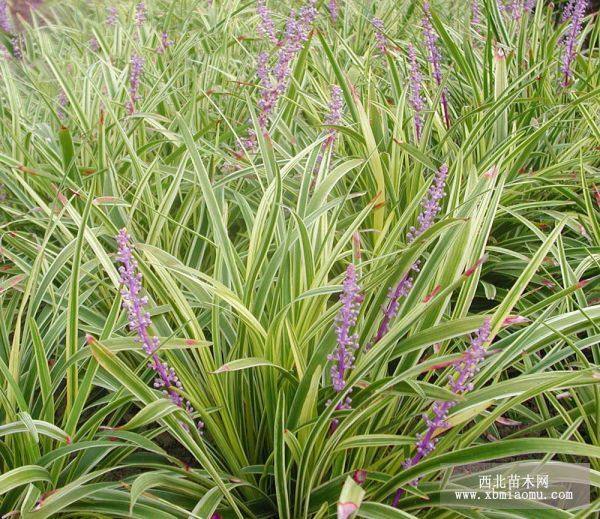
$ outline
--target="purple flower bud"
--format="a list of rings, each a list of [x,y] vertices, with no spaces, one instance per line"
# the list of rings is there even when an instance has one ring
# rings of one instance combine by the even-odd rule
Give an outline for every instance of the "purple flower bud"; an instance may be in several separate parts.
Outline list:
[[[480,23],[481,21],[481,13],[479,4],[478,0],[472,0],[472,24],[476,25]]]
[[[113,6],[109,6],[107,9],[107,13],[106,24],[109,26],[115,26],[118,20],[118,13],[117,8]]]
[[[367,478],[367,471],[363,469],[358,469],[360,470],[355,470],[353,474],[353,479],[357,484],[361,485],[365,483]]]
[[[88,42],[89,46],[93,53],[94,52],[98,52],[100,48],[100,45],[98,41],[95,37],[92,37]]]
[[[163,31],[161,34],[161,39],[160,43],[157,48],[156,51],[158,54],[162,54],[170,47],[175,43],[173,41],[169,39],[168,34],[168,33]]]
[[[422,28],[425,41],[425,45],[428,51],[428,60],[432,66],[434,79],[437,85],[441,87],[442,79],[441,65],[442,57],[437,45],[438,36],[433,28],[431,20],[431,15],[429,3],[424,3],[423,8],[425,15],[422,20]],[[446,91],[443,89],[441,96],[442,109],[446,127],[449,128],[450,124]]]
[[[524,13],[529,14],[532,12],[535,7],[536,3],[536,0],[524,0],[523,7],[523,9]]]
[[[15,36],[11,39],[11,43],[14,57],[18,60],[22,60],[24,57],[22,45],[22,41],[20,36]]]
[[[145,4],[144,2],[140,2],[136,4],[135,13],[135,22],[136,26],[141,27],[144,23],[146,20],[147,9]]]
[[[566,34],[562,42],[563,49],[562,64],[560,69],[563,75],[563,79],[561,83],[561,87],[566,87],[571,83],[573,75],[572,68],[572,64],[577,55],[578,38],[581,32],[582,28],[583,19],[585,15],[587,4],[586,0],[570,0],[563,14],[563,21],[569,21],[569,26]]]
[[[2,44],[0,44],[0,57],[6,61],[10,61],[12,58],[12,56],[7,48]]]
[[[169,398],[174,404],[184,409],[191,415],[194,411],[190,403],[184,400],[180,392],[183,391],[183,386],[176,375],[175,370],[166,363],[161,361],[157,353],[160,346],[159,338],[150,336],[149,329],[151,325],[150,315],[146,309],[148,301],[146,297],[141,296],[142,288],[142,275],[138,270],[138,264],[133,255],[129,236],[126,229],[121,229],[117,236],[118,251],[117,258],[120,264],[119,271],[122,288],[121,293],[123,300],[123,307],[127,312],[130,330],[137,334],[137,338],[145,353],[150,357],[149,368],[156,372],[157,376],[153,382],[153,387],[157,389],[163,389],[163,394]],[[197,427],[202,428],[201,421]]]
[[[532,11],[535,6],[535,0],[498,0],[498,8],[500,12],[505,12],[510,15],[513,20],[517,21],[521,19],[524,14],[528,14]]]
[[[372,24],[375,30],[375,34],[376,42],[377,47],[382,54],[387,54],[387,39],[384,33],[385,29],[383,21],[376,17],[371,20],[371,24]]]
[[[12,33],[12,25],[9,13],[8,5],[6,0],[0,0],[0,30],[1,30],[7,33]]]
[[[57,114],[60,120],[65,120],[66,116],[63,109],[69,104],[69,102],[65,92],[61,90],[57,97]]]
[[[325,121],[325,125],[330,126],[339,125],[341,121],[343,104],[342,97],[342,89],[336,85],[331,86],[331,99],[329,105],[329,111]],[[335,139],[336,130],[333,128],[328,129],[328,140],[324,141],[327,146],[331,145]]]
[[[336,22],[339,17],[339,7],[336,0],[329,0],[328,4],[328,8],[331,18],[333,22]]]
[[[276,35],[276,31],[274,23],[271,16],[271,12],[266,5],[266,0],[258,0],[257,7],[257,12],[259,16],[260,20],[259,28],[259,32],[261,36],[267,39],[274,44],[278,44],[278,39]]]
[[[521,19],[522,13],[522,11],[521,0],[512,0],[510,4],[509,5],[509,11],[512,15],[513,19],[517,21]]]

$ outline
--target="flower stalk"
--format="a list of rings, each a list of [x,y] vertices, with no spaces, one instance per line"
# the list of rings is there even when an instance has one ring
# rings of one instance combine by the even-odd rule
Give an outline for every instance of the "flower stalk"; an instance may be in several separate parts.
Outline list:
[[[143,351],[149,358],[148,367],[157,374],[152,387],[162,391],[174,404],[183,409],[190,415],[195,411],[189,402],[182,397],[183,386],[174,369],[165,362],[161,361],[157,353],[160,347],[160,342],[157,336],[150,336],[151,317],[147,310],[148,298],[142,295],[142,275],[138,267],[138,263],[133,256],[129,235],[126,229],[121,229],[117,236],[118,251],[117,258],[120,265],[119,269],[121,289],[122,304],[127,313],[129,329],[137,335],[136,341],[141,345]],[[202,429],[204,424],[198,421],[197,428]]]
[[[469,348],[465,352],[460,360],[454,364],[454,375],[450,376],[449,389],[457,396],[473,390],[474,385],[472,380],[479,370],[480,365],[486,354],[486,344],[490,341],[491,323],[489,317],[471,339]],[[422,416],[427,428],[423,434],[418,435],[415,454],[404,462],[404,468],[415,466],[420,460],[434,450],[437,440],[435,436],[440,432],[449,427],[446,420],[450,409],[456,405],[457,401],[437,401],[432,404],[433,419],[426,414]],[[392,505],[397,508],[400,499],[404,492],[401,488],[396,491]],[[416,485],[418,481],[414,481],[411,485]]]

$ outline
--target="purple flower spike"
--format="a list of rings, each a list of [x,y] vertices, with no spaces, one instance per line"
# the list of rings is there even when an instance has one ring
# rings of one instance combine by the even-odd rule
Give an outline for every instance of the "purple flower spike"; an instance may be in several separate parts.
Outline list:
[[[481,13],[479,4],[478,0],[472,0],[472,24],[476,25],[480,24],[481,20]]]
[[[339,17],[339,7],[336,0],[329,0],[328,4],[328,8],[331,18],[333,22],[336,22]]]
[[[115,26],[118,20],[118,12],[116,7],[112,6],[111,6],[107,8],[107,13],[106,24],[109,26]]]
[[[444,191],[448,170],[448,166],[444,163],[439,169],[435,176],[434,180],[428,191],[426,196],[422,203],[422,211],[417,218],[418,222],[418,227],[412,227],[407,235],[409,242],[411,242],[432,226],[435,219],[441,208],[440,202],[444,196]]]
[[[290,13],[282,40],[277,43],[279,48],[276,62],[271,69],[268,65],[268,56],[265,52],[259,55],[257,73],[260,79],[261,95],[258,105],[259,109],[258,121],[263,133],[267,131],[269,120],[278,100],[285,92],[291,73],[291,64],[293,60],[302,49],[308,39],[317,15],[315,6],[316,0],[309,0],[297,14],[293,9]]]
[[[335,328],[337,340],[337,347],[334,353],[328,356],[328,360],[334,363],[331,369],[331,378],[333,387],[336,392],[344,390],[346,383],[345,377],[347,372],[352,368],[354,361],[354,353],[358,348],[358,335],[351,332],[352,327],[356,324],[357,319],[363,297],[360,293],[360,289],[357,282],[357,275],[355,265],[349,264],[346,271],[346,276],[343,285],[343,290],[340,300],[342,306],[335,320]]]
[[[145,23],[146,19],[147,10],[146,6],[144,2],[140,2],[136,4],[135,13],[135,22],[136,26],[140,27]]]
[[[258,55],[257,72],[260,88],[260,98],[258,102],[258,123],[263,133],[267,134],[270,118],[279,99],[286,91],[291,73],[291,64],[293,60],[302,49],[312,30],[317,15],[316,0],[308,0],[298,13],[291,9],[285,31],[280,41],[276,36],[275,28],[265,1],[258,1],[258,13],[261,20],[260,32],[278,47],[277,56],[274,66],[269,66],[269,54],[264,51]],[[243,156],[243,150],[252,151],[256,150],[257,137],[253,129],[249,129],[246,137],[237,139],[241,148],[235,152],[235,156],[239,158]]]
[[[387,54],[387,38],[384,33],[385,29],[384,22],[380,19],[375,17],[371,20],[371,24],[372,24],[375,30],[375,35],[377,47],[382,54]]]
[[[18,60],[23,60],[24,57],[22,45],[22,41],[20,36],[16,36],[11,39],[11,43],[14,57]]]
[[[455,365],[456,377],[450,381],[450,387],[453,393],[459,394],[471,391],[474,388],[472,380],[479,370],[481,361],[485,358],[486,352],[485,344],[489,341],[491,329],[491,323],[490,319],[486,319],[483,324],[472,338],[470,343],[470,347],[466,350],[461,360]]]
[[[448,167],[444,164],[439,169],[435,176],[434,180],[422,202],[422,212],[417,216],[418,227],[411,227],[407,235],[407,242],[410,243],[432,226],[435,219],[441,209],[440,202],[444,195],[444,190],[448,171]],[[368,349],[377,343],[388,333],[391,321],[394,319],[398,312],[400,299],[407,296],[412,288],[413,284],[413,279],[410,272],[405,274],[397,285],[389,290],[388,297],[389,301],[387,305],[383,307],[383,317],[376,334],[367,348]],[[419,263],[418,261],[411,266],[411,270],[414,272],[419,272]]]
[[[325,121],[325,126],[335,126],[340,124],[342,117],[342,110],[343,106],[342,95],[342,90],[339,86],[335,85],[331,87],[331,98],[329,106],[329,112]],[[327,133],[328,133],[327,139],[323,142],[324,147],[331,147],[335,141],[337,131],[333,128],[329,128]]]
[[[535,7],[536,3],[536,0],[525,0],[523,4],[523,9],[524,13],[529,14],[532,12]]]
[[[369,346],[370,348],[377,343],[388,333],[390,324],[393,319],[398,313],[400,299],[407,296],[412,288],[413,280],[410,274],[406,274],[395,287],[390,289],[388,295],[389,303],[383,307],[383,317],[376,334]]]
[[[265,89],[270,88],[271,84],[270,80],[269,63],[269,55],[265,52],[261,52],[258,57],[257,71],[257,75],[259,79],[261,87]]]
[[[170,47],[174,44],[173,40],[169,39],[168,33],[163,31],[161,34],[161,39],[160,43],[155,51],[159,54],[163,54]]]
[[[12,25],[9,14],[8,4],[6,0],[0,0],[0,30],[1,30],[7,33],[12,33]]]
[[[441,86],[442,82],[441,64],[442,58],[437,45],[438,36],[436,32],[434,31],[431,20],[431,15],[429,3],[425,3],[423,7],[425,14],[422,20],[422,27],[425,41],[425,45],[428,51],[428,60],[431,64],[433,69],[433,76],[435,81],[438,86]],[[441,96],[442,110],[446,127],[449,128],[450,126],[447,97],[445,89],[443,89]]]
[[[408,54],[410,65],[410,96],[409,100],[414,112],[414,118],[415,130],[417,141],[420,140],[423,126],[423,118],[422,114],[425,109],[425,102],[421,94],[422,86],[422,76],[416,56],[415,50],[412,44],[409,44],[408,49]]]
[[[275,26],[271,16],[271,12],[266,5],[266,0],[258,0],[257,10],[260,20],[259,28],[259,32],[261,36],[267,39],[274,44],[278,44],[278,39],[276,33]]]
[[[61,91],[57,97],[57,114],[60,120],[64,120],[66,117],[66,115],[63,109],[69,104],[69,102],[65,92],[61,90]]]
[[[140,79],[142,74],[145,61],[143,58],[138,55],[133,55],[130,62],[130,74],[129,78],[130,82],[129,95],[129,100],[127,104],[127,111],[130,116],[135,112],[135,103],[141,98],[139,94]]]
[[[158,337],[150,335],[151,318],[147,309],[148,301],[147,297],[141,295],[142,291],[142,275],[138,268],[138,264],[133,255],[129,236],[126,229],[121,229],[117,236],[118,252],[117,259],[121,265],[119,269],[123,307],[127,312],[129,327],[131,331],[137,334],[137,339],[145,354],[149,356],[148,367],[157,374],[153,384],[154,388],[159,389],[176,405],[185,410],[188,414],[192,414],[194,410],[189,401],[184,400],[181,394],[183,386],[173,368],[166,363],[161,361],[157,354],[160,344]],[[197,427],[202,430],[204,423],[198,422]]]
[[[329,105],[329,111],[324,123],[327,126],[336,126],[340,124],[342,117],[343,102],[342,97],[342,91],[340,87],[334,84],[331,89],[331,99]],[[327,136],[323,142],[315,163],[314,172],[316,173],[320,167],[326,151],[334,145],[337,135],[337,130],[334,128],[329,128],[326,133]],[[316,180],[316,177],[311,184],[313,188]]]
[[[576,0],[569,0],[566,6],[565,6],[561,16],[561,23],[563,23],[570,19],[573,13],[574,8],[576,3]]]
[[[522,11],[521,0],[512,0],[511,5],[510,3],[509,11],[511,12],[513,19],[517,21],[521,19],[522,13]]]
[[[100,48],[100,45],[98,41],[95,37],[92,37],[88,42],[89,46],[93,53],[94,52],[98,52]]]
[[[583,19],[585,15],[587,4],[586,0],[570,0],[563,14],[564,21],[570,20],[570,24],[565,37],[562,42],[564,48],[563,51],[561,70],[563,77],[561,84],[562,87],[567,87],[571,82],[573,77],[572,64],[577,55],[577,50],[578,38],[581,32],[582,28]]]
[[[480,365],[486,354],[486,344],[490,339],[491,326],[490,319],[485,319],[483,324],[472,338],[469,347],[458,362],[454,366],[455,375],[450,377],[450,390],[457,395],[473,390],[472,380],[479,370]],[[414,466],[424,457],[433,451],[437,442],[435,434],[448,427],[446,420],[450,409],[457,403],[453,401],[435,401],[432,406],[433,418],[423,415],[426,428],[425,433],[418,435],[415,455],[404,462],[403,467],[408,468]],[[392,505],[396,508],[404,492],[402,489],[397,489]],[[411,485],[416,485],[418,481],[413,481]]]
[[[325,126],[336,126],[340,124],[342,119],[343,100],[342,99],[342,90],[338,85],[333,85],[331,89],[331,99],[328,107],[329,109],[328,114],[324,122]],[[327,137],[323,143],[323,150],[330,147],[334,144],[336,137],[338,131],[334,128],[329,128],[327,131]]]

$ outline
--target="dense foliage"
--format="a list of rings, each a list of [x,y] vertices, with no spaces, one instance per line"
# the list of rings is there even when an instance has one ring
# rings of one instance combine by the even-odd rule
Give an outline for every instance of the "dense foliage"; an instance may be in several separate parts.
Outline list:
[[[599,508],[600,464],[600,290],[600,25],[583,0],[547,5],[543,2],[414,2],[334,0],[283,2],[224,0],[158,0],[145,4],[95,1],[46,2],[13,18],[5,1],[0,2],[0,509],[8,517],[200,518],[221,517],[508,517],[485,507],[454,509],[438,499],[453,469],[479,460],[542,459],[591,464],[591,503],[578,511],[512,511],[510,517],[593,517]]]

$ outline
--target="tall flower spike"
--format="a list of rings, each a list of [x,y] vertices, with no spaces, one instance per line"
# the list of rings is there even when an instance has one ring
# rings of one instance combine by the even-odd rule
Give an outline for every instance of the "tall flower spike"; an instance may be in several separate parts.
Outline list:
[[[419,141],[421,137],[423,125],[423,118],[422,114],[425,108],[425,102],[421,94],[422,86],[422,77],[413,44],[408,44],[408,54],[410,66],[410,96],[409,100],[414,112],[414,122],[417,141]]]
[[[129,100],[127,104],[127,111],[129,115],[132,115],[135,111],[136,102],[140,99],[139,91],[140,81],[145,61],[140,55],[132,55],[130,62],[130,73],[129,80],[130,84],[129,91]]]
[[[432,226],[435,219],[441,209],[440,201],[444,196],[444,192],[448,169],[447,165],[443,164],[436,173],[434,180],[422,202],[422,212],[417,216],[418,227],[411,227],[407,235],[407,241],[410,243]],[[411,272],[405,274],[396,287],[389,290],[388,297],[388,304],[383,307],[383,317],[378,329],[368,348],[370,348],[378,342],[388,333],[390,324],[393,319],[398,313],[400,299],[407,296],[413,285],[413,280]],[[412,265],[411,270],[415,272],[419,272],[419,261]]]
[[[342,117],[342,110],[343,106],[342,95],[342,90],[338,85],[333,85],[331,89],[331,97],[329,105],[329,111],[325,121],[325,126],[335,126],[340,124]],[[334,128],[329,128],[327,132],[327,137],[323,144],[325,147],[329,147],[334,144],[337,132]]]
[[[272,19],[271,13],[266,4],[266,0],[258,0],[257,8],[257,12],[259,16],[260,20],[259,28],[259,32],[261,36],[267,39],[274,44],[278,44],[278,39],[276,35],[275,25]]]
[[[450,389],[454,394],[459,395],[472,390],[473,386],[472,380],[479,370],[481,362],[486,356],[486,345],[489,341],[491,328],[490,319],[485,319],[483,324],[472,338],[469,347],[458,362],[454,366],[455,375],[450,377]],[[432,404],[433,419],[423,414],[423,419],[426,425],[425,433],[419,435],[414,456],[406,460],[403,465],[407,468],[414,466],[434,449],[437,442],[435,436],[437,432],[448,427],[446,420],[451,408],[456,405],[456,401],[437,401]],[[403,493],[403,489],[397,489],[392,505],[396,508]],[[416,485],[417,480],[411,484]]]
[[[121,229],[117,236],[118,252],[117,259],[121,265],[119,269],[123,307],[127,312],[128,321],[130,330],[137,334],[137,341],[141,346],[145,354],[149,356],[148,367],[157,374],[153,384],[154,388],[159,389],[177,406],[192,414],[194,410],[189,401],[184,400],[181,394],[183,386],[174,369],[165,362],[161,361],[157,354],[160,344],[158,337],[150,335],[149,329],[151,325],[150,313],[147,311],[148,299],[142,295],[142,275],[138,268],[138,264],[133,256],[129,235],[126,229]],[[197,424],[199,429],[203,429],[203,422]]]
[[[333,22],[336,22],[339,16],[339,8],[336,0],[329,0],[328,5],[328,9]]]
[[[335,319],[335,327],[337,346],[333,354],[328,356],[328,360],[333,363],[330,372],[333,389],[337,392],[343,391],[346,386],[346,375],[353,366],[355,357],[355,353],[358,348],[358,335],[352,332],[352,327],[355,326],[363,298],[358,285],[355,266],[351,263],[347,268],[340,301],[342,306]],[[351,408],[351,398],[347,397],[336,405],[336,410],[347,410]],[[336,418],[331,422],[331,431],[335,430],[340,421]]]
[[[308,0],[298,13],[291,9],[284,33],[280,41],[276,38],[274,26],[268,9],[264,1],[259,1],[258,10],[261,21],[260,32],[278,47],[276,62],[271,68],[269,64],[269,56],[265,51],[258,55],[257,71],[260,87],[260,98],[258,102],[258,123],[263,133],[267,132],[271,116],[281,95],[285,93],[291,73],[291,64],[293,60],[303,47],[311,32],[317,15],[316,0]],[[242,149],[235,152],[236,157],[243,157],[243,150],[254,151],[256,147],[257,137],[253,129],[249,129],[246,138],[240,138],[239,143]]]
[[[377,47],[382,54],[387,54],[387,38],[384,33],[385,29],[384,23],[380,18],[375,17],[371,20],[371,24],[373,25],[375,32],[376,43]]]
[[[571,83],[573,75],[572,68],[572,64],[577,55],[577,50],[578,38],[581,32],[582,28],[583,19],[585,15],[587,4],[586,0],[571,0],[565,9],[563,16],[565,20],[571,20],[565,37],[562,42],[564,48],[563,51],[561,70],[563,77],[561,84],[562,87],[566,87]]]
[[[262,87],[258,118],[259,124],[263,132],[267,130],[269,120],[278,100],[284,93],[287,87],[291,73],[291,64],[293,60],[302,49],[310,34],[317,14],[315,6],[316,0],[309,0],[297,13],[292,10],[288,19],[283,37],[279,44],[279,48],[275,65],[271,69],[267,68],[265,54],[259,55],[259,73]]]
[[[442,59],[441,54],[437,45],[438,34],[434,31],[431,20],[431,15],[429,3],[423,4],[424,15],[422,22],[422,28],[425,41],[425,45],[428,51],[428,59],[432,66],[434,79],[437,85],[441,87],[442,81],[441,63]],[[445,89],[441,92],[441,99],[444,121],[447,128],[451,127],[449,117],[447,95]]]
[[[334,363],[331,369],[331,376],[333,388],[337,392],[342,391],[346,385],[345,377],[348,370],[352,368],[354,361],[354,353],[358,347],[358,336],[350,330],[356,323],[357,319],[363,297],[360,293],[360,289],[357,282],[357,275],[355,266],[351,263],[347,267],[345,279],[343,285],[343,290],[340,299],[342,306],[335,319],[335,328],[337,343],[337,347],[334,353],[327,358]]]

